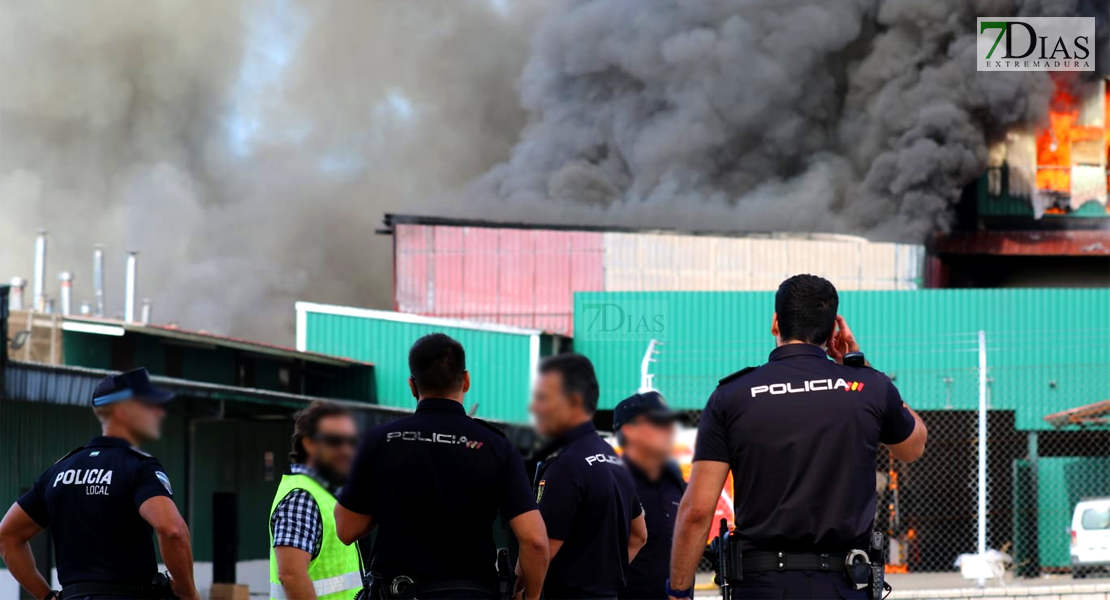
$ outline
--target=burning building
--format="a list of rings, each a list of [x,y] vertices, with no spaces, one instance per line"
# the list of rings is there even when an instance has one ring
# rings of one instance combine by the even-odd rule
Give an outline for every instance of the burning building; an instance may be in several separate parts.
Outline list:
[[[1047,127],[1037,131],[1013,131],[990,149],[988,171],[966,190],[957,208],[958,216],[953,232],[936,235],[932,242],[927,281],[931,287],[1067,287],[1106,286],[1110,281],[1110,207],[1107,200],[1110,183],[1110,86],[1105,79],[1079,85],[1059,85],[1053,98]]]

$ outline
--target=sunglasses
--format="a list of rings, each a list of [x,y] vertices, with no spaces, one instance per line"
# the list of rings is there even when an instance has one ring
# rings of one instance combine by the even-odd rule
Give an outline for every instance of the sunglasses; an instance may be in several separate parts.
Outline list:
[[[356,447],[359,439],[355,436],[347,436],[336,434],[316,434],[312,439],[326,446],[335,448],[346,445],[352,447]]]

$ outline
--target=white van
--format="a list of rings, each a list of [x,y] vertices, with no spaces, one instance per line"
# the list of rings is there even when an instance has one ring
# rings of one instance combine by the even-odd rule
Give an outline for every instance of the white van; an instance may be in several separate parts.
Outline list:
[[[1074,511],[1070,535],[1071,539],[1070,550],[1073,578],[1084,578],[1091,572],[1110,567],[1110,498],[1084,499],[1078,503]]]

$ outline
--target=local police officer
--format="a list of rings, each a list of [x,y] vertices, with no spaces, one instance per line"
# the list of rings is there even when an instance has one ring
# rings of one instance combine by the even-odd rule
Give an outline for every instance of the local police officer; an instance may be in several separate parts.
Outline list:
[[[783,282],[777,291],[771,329],[777,343],[767,365],[745,369],[723,379],[708,401],[700,421],[690,484],[680,507],[668,588],[671,597],[691,597],[695,567],[704,550],[716,503],[730,468],[734,476],[735,536],[740,542],[742,579],[732,589],[735,598],[865,598],[858,569],[846,568],[853,550],[867,550],[876,512],[875,476],[876,456],[880,443],[888,447],[892,455],[904,461],[916,460],[923,452],[927,432],[920,418],[904,404],[889,378],[869,367],[842,365],[845,354],[860,350],[845,321],[837,315],[838,296],[832,283],[813,275],[798,275]]]
[[[646,543],[629,566],[626,588],[619,594],[622,600],[666,599],[666,580],[670,560],[675,518],[686,485],[679,466],[674,462],[675,422],[680,415],[668,407],[658,391],[648,391],[633,395],[617,404],[613,413],[613,427],[622,450],[622,458],[633,478],[640,502],[643,507],[648,535]]]
[[[631,476],[611,446],[600,438],[591,420],[598,404],[599,388],[593,366],[586,357],[576,354],[563,354],[547,358],[540,365],[531,409],[539,435],[554,440],[540,452],[535,482],[536,495],[550,539],[552,559],[543,596],[549,600],[568,598],[616,598],[626,584],[625,571],[644,544],[648,534],[644,516]]]
[[[360,445],[347,486],[341,491],[335,511],[337,535],[347,545],[378,529],[369,569],[373,580],[371,593],[378,598],[495,598],[502,594],[492,528],[499,512],[507,521],[519,543],[523,596],[529,600],[538,599],[548,563],[548,539],[519,453],[497,428],[466,415],[462,402],[471,385],[462,345],[442,333],[419,338],[409,353],[410,389],[419,402],[415,414],[372,429]]]
[[[157,459],[137,448],[140,443],[158,440],[165,411],[162,405],[174,396],[153,386],[145,369],[141,368],[103,379],[93,393],[92,405],[104,433],[59,460],[12,506],[0,525],[0,550],[11,574],[34,598],[94,599],[199,598],[194,583],[189,531],[172,500],[171,482]],[[58,578],[64,589],[58,594],[37,571],[28,541],[45,528],[49,530],[54,542]],[[173,579],[167,582],[158,572],[151,532],[157,535],[162,557]]]

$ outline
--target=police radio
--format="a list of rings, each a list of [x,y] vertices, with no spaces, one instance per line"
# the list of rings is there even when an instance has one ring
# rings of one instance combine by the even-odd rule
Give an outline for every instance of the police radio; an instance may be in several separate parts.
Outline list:
[[[865,355],[861,352],[858,351],[845,354],[842,361],[844,365],[854,367],[863,367],[867,365]]]

